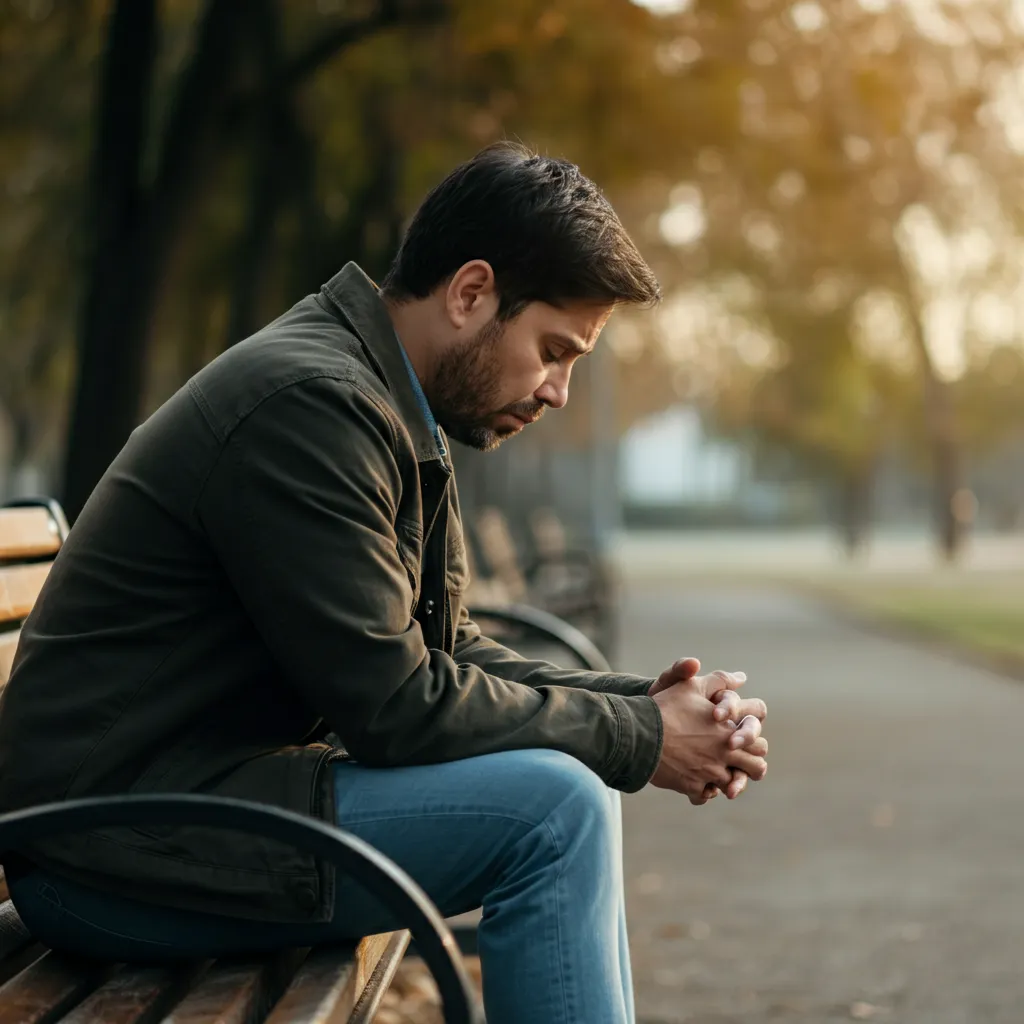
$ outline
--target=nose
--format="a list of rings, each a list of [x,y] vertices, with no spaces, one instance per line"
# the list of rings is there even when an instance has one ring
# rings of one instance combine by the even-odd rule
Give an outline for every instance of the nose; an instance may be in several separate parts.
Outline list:
[[[537,400],[554,409],[560,409],[566,405],[568,398],[570,372],[568,368],[559,368],[556,372],[552,373],[535,393]]]

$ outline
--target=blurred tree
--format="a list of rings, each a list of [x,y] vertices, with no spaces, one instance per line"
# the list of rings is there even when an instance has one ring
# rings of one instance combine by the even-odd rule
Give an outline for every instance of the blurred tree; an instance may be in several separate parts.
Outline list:
[[[68,338],[72,328],[76,275],[76,226],[82,198],[77,182],[82,170],[80,153],[88,132],[89,71],[94,52],[86,5],[72,5],[59,17],[50,17],[45,4],[5,4],[0,11],[0,123],[3,127],[3,143],[0,147],[0,433],[7,436],[7,480],[0,479],[0,493],[39,486],[32,472],[51,460],[65,423],[61,399],[69,377]]]
[[[158,301],[169,272],[171,260],[202,189],[238,134],[248,134],[252,151],[251,203],[255,208],[243,237],[247,245],[237,273],[238,302],[233,322],[244,326],[245,294],[258,288],[262,256],[261,223],[271,221],[283,161],[279,147],[288,140],[288,110],[293,91],[340,50],[389,25],[423,18],[424,4],[386,0],[335,25],[291,56],[280,53],[278,11],[273,0],[261,0],[244,8],[229,0],[206,0],[198,17],[193,47],[169,88],[173,99],[162,118],[152,95],[160,32],[155,0],[115,0],[107,22],[93,155],[87,269],[78,339],[78,374],[68,439],[63,501],[69,514],[75,517],[93,486],[138,420],[149,338]]]
[[[1013,224],[1021,207],[1020,160],[994,103],[998,90],[1014,75],[1022,44],[1009,5],[996,1],[971,5],[874,3],[763,0],[745,4],[694,3],[674,20],[665,56],[696,91],[707,94],[724,115],[718,142],[708,142],[673,193],[659,227],[677,254],[675,277],[705,277],[725,269],[743,274],[783,348],[788,349],[787,375],[822,372],[796,323],[780,322],[770,309],[782,291],[815,316],[853,314],[858,297],[881,293],[896,301],[914,358],[932,459],[936,525],[942,552],[952,558],[960,546],[960,526],[952,502],[963,480],[961,443],[948,381],[949,350],[962,342],[937,313],[953,288],[966,293],[990,279],[997,260],[989,242],[986,259],[964,260],[960,273],[934,275],[934,240],[949,250],[971,245],[985,249],[985,234],[999,218]],[[836,401],[820,411],[834,420],[835,458],[840,465],[850,455],[842,437],[860,432],[859,402]],[[849,329],[839,326],[816,332],[815,345],[836,349],[824,364],[834,367],[848,345]],[[785,389],[793,401],[807,402],[815,391]],[[851,364],[843,369],[855,389],[858,376]],[[813,421],[819,416],[813,403],[803,410]]]
[[[787,422],[770,427],[781,442],[798,446],[852,481],[877,445],[872,429],[900,434],[907,410],[926,409],[940,533],[949,552],[958,541],[948,508],[962,476],[957,417],[967,413],[950,395],[948,304],[953,291],[978,308],[1011,288],[1023,203],[1004,99],[1020,40],[1004,0],[959,5],[761,0],[676,4],[681,13],[660,18],[631,0],[509,0],[498,8],[467,0],[254,0],[243,12],[225,0],[174,0],[55,5],[45,0],[6,0],[0,26],[0,99],[7,117],[0,166],[9,186],[0,197],[0,326],[20,351],[10,362],[5,408],[67,380],[69,322],[78,315],[78,381],[67,447],[65,500],[74,511],[138,418],[205,362],[354,258],[377,276],[387,267],[405,219],[428,188],[457,161],[492,139],[510,136],[575,160],[604,185],[663,279],[670,302],[654,320],[621,318],[611,339],[618,357],[616,417],[620,427],[681,397],[723,405],[723,421],[766,425],[767,410],[786,408]],[[593,421],[578,400],[526,445],[586,445]]]

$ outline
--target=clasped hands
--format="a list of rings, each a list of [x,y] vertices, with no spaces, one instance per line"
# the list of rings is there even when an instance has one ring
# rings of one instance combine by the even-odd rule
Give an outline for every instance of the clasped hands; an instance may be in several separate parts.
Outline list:
[[[650,782],[656,787],[674,790],[688,796],[693,805],[703,805],[723,790],[729,799],[735,799],[746,787],[749,780],[761,781],[767,772],[767,742],[761,735],[761,724],[768,712],[765,703],[758,699],[741,699],[736,692],[746,680],[746,674],[717,671],[705,676],[699,676],[700,662],[694,658],[684,658],[676,662],[657,679],[648,692],[658,705],[662,715],[664,736],[661,760]]]

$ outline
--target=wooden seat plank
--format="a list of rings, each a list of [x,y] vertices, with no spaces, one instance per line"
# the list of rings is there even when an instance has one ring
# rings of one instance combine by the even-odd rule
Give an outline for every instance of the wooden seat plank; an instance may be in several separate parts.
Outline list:
[[[4,685],[9,678],[21,631],[16,630],[0,633],[0,688]]]
[[[207,970],[178,1005],[164,1017],[162,1024],[246,1024],[250,1021],[261,1019],[260,1013],[275,1002],[294,975],[306,954],[307,950],[291,950],[273,957],[243,962],[219,961]]]
[[[91,993],[112,971],[111,966],[72,958],[50,951],[6,982],[0,989],[0,1024],[50,1024],[61,1019],[64,1014]]]
[[[0,568],[0,622],[20,620],[25,618],[31,610],[53,563],[41,563]]]
[[[388,986],[409,943],[409,932],[402,931],[371,936],[362,939],[354,950],[351,945],[324,946],[313,950],[299,969],[290,985],[267,1019],[266,1024],[333,1024],[352,1020],[357,1007],[365,1005],[372,1015],[360,1019],[371,1020],[381,996]]]
[[[188,986],[205,964],[194,964],[178,967],[124,966],[82,1002],[63,1020],[64,1024],[141,1024],[158,1019],[183,996]]]
[[[0,960],[5,960],[32,942],[29,932],[21,920],[10,900],[6,899],[0,906]],[[5,879],[3,886],[5,893],[7,888]]]
[[[0,508],[0,559],[26,559],[55,554],[61,546],[60,528],[46,508]]]
[[[347,1024],[370,1024],[375,1019],[384,995],[390,986],[409,945],[411,936],[407,930],[380,936],[371,936],[361,941],[360,946],[382,939],[387,939],[373,968],[364,978],[358,976],[356,985],[357,999]],[[359,959],[362,967],[371,961],[367,955]],[[330,1024],[330,1018],[325,1018],[324,1024]]]

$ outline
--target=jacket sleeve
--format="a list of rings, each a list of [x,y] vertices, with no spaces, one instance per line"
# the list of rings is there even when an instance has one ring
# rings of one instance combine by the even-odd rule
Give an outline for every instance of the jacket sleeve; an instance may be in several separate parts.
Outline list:
[[[375,399],[350,382],[319,378],[290,385],[265,400],[230,434],[197,502],[196,515],[243,606],[287,679],[361,763],[382,766],[434,763],[511,749],[550,748],[575,756],[611,786],[631,792],[644,786],[658,765],[662,736],[661,713],[652,699],[548,684],[534,686],[496,676],[473,662],[460,664],[442,651],[427,649],[419,624],[412,618],[413,590],[398,551],[395,522],[403,481],[395,453],[399,444],[388,415]]]
[[[626,674],[564,669],[545,661],[525,658],[514,651],[485,636],[463,607],[456,635],[455,657],[457,661],[476,665],[488,673],[532,687],[552,685],[627,696],[644,696],[654,682],[653,678]]]

